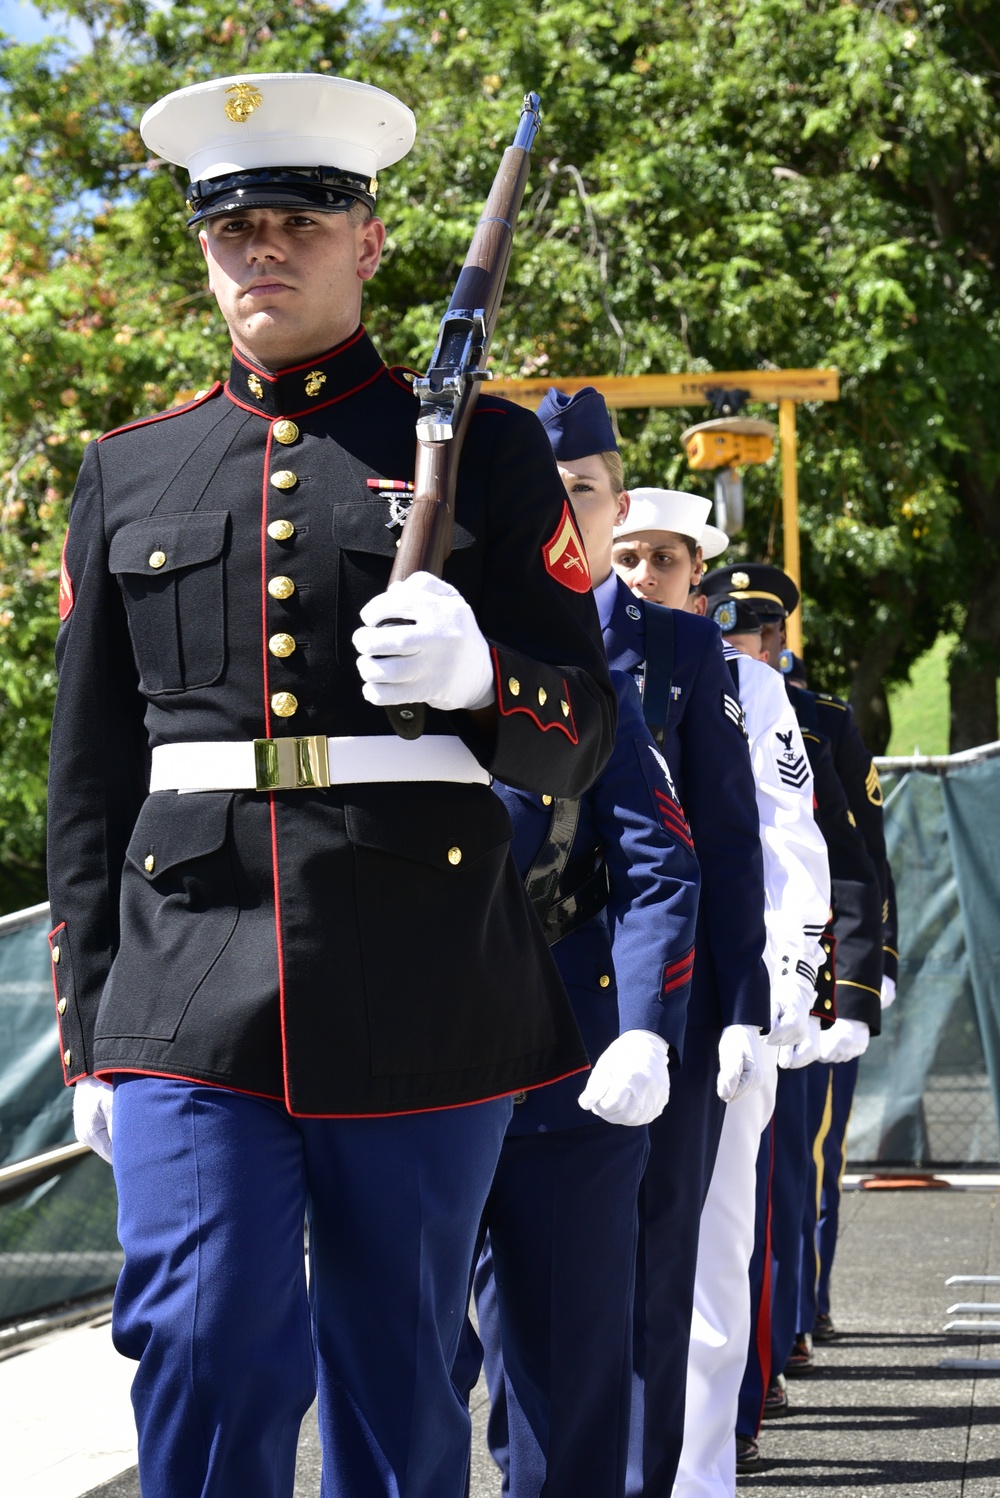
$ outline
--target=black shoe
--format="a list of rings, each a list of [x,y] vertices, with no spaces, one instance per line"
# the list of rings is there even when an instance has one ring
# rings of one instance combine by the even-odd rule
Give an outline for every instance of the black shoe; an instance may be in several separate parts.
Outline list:
[[[832,1320],[831,1316],[827,1313],[818,1313],[815,1320],[812,1336],[815,1343],[826,1343],[834,1340],[839,1334]]]
[[[765,1395],[762,1418],[766,1420],[787,1414],[790,1407],[784,1376],[780,1374],[772,1376]]]
[[[784,1368],[785,1376],[795,1376],[814,1371],[815,1366],[810,1336],[805,1333],[799,1333],[796,1337],[790,1354]]]
[[[760,1452],[758,1442],[750,1437],[736,1434],[736,1473],[743,1473],[755,1470],[760,1465]]]

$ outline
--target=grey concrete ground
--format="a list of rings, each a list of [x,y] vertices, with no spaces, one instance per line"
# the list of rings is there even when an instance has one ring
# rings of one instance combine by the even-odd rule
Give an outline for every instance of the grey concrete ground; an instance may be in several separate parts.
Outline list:
[[[999,1194],[994,1191],[867,1190],[845,1193],[831,1312],[842,1336],[817,1350],[815,1370],[787,1382],[792,1412],[763,1426],[760,1470],[739,1480],[741,1493],[781,1498],[806,1491],[884,1498],[917,1494],[922,1498],[1000,1498],[1000,1376],[941,1370],[937,1365],[947,1357],[1000,1358],[1000,1338],[943,1332],[947,1307],[956,1301],[1000,1300],[1000,1287],[944,1287],[949,1274],[1000,1274]]]
[[[1000,1300],[997,1289],[945,1289],[944,1278],[953,1273],[1000,1273],[1000,1233],[997,1222],[1000,1194],[995,1191],[893,1191],[846,1192],[834,1289],[833,1315],[842,1335],[838,1341],[818,1350],[815,1371],[789,1382],[793,1412],[765,1425],[761,1443],[764,1460],[758,1472],[739,1480],[743,1498],[759,1489],[763,1498],[789,1498],[804,1491],[875,1498],[1000,1498],[1000,1376],[939,1370],[938,1363],[947,1356],[1000,1357],[1000,1339],[943,1333],[947,1306],[957,1300]],[[498,1498],[500,1482],[484,1447],[485,1390],[476,1390],[472,1498]],[[318,1444],[312,1417],[303,1430],[294,1498],[316,1498],[319,1489]],[[91,1498],[140,1498],[134,1470],[92,1491]],[[606,1498],[582,1492],[578,1498]]]

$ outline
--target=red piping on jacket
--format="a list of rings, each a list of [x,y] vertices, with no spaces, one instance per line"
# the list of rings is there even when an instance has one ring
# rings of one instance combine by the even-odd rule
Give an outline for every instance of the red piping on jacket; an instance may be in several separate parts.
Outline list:
[[[218,391],[223,388],[220,381],[215,381],[211,387],[202,395],[176,408],[144,418],[111,430],[103,434],[97,439],[98,443],[102,442],[113,436],[177,416],[196,408],[212,397]]]
[[[565,679],[562,680],[563,699],[571,707],[567,723],[554,718],[550,723],[543,723],[528,705],[518,705],[508,708],[504,708],[499,658],[496,646],[491,648],[494,664],[497,706],[501,716],[511,716],[518,713],[523,713],[530,717],[539,729],[544,732],[555,727],[564,732],[574,745],[578,744],[578,735],[575,726],[569,690]]]
[[[400,1117],[474,1106],[512,1096],[519,1092],[536,1090],[590,1069],[588,1064],[554,1078],[522,1088],[511,1088],[501,1093],[460,1103],[398,1110],[391,1112],[353,1114],[347,1113],[314,1114],[296,1113],[289,1107],[291,1117],[307,1119],[375,1119],[387,1117]],[[118,1075],[131,1075],[148,1076],[180,1081],[191,1085],[211,1087],[245,1096],[276,1102],[286,1101],[276,1094],[261,1093],[235,1087],[226,1082],[217,1082],[154,1070],[148,1068],[113,1066],[93,1073],[101,1080],[109,1080]]]
[[[231,351],[233,358],[245,368],[262,377],[270,383],[276,383],[280,377],[298,372],[329,360],[353,347],[364,335],[365,329],[362,323],[354,334],[319,358],[281,369],[274,373],[270,373],[259,367],[247,359],[233,346]]]

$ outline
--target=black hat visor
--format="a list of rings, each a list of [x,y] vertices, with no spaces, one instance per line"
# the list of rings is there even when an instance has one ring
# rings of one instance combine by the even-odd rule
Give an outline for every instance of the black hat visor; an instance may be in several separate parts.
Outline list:
[[[327,167],[269,167],[255,170],[244,170],[220,177],[192,183],[188,191],[189,227],[215,216],[262,208],[285,210],[306,207],[316,212],[345,213],[359,200],[374,210],[375,198],[373,179]]]

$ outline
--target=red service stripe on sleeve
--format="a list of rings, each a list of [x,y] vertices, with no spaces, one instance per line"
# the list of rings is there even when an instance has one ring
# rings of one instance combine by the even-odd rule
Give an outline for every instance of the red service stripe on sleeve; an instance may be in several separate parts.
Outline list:
[[[691,970],[677,976],[664,984],[663,992],[668,993],[689,983],[691,979]]]
[[[663,823],[666,830],[674,835],[688,847],[693,850],[694,846],[690,832],[686,825],[678,822],[664,814]]]
[[[676,803],[664,797],[658,797],[658,803],[662,814],[676,821],[679,826],[689,830],[689,825],[683,812]]]
[[[668,965],[664,971],[664,977],[669,977],[682,968],[692,966],[694,961],[695,951],[693,947],[685,956]]]

